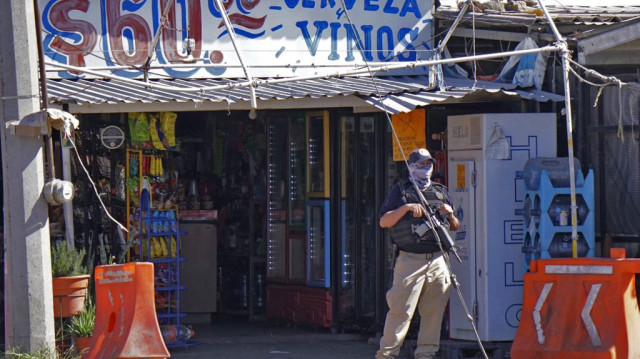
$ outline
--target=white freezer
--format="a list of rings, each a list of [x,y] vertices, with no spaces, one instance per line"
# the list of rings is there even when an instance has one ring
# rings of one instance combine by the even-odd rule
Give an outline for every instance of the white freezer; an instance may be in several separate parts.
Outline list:
[[[458,280],[464,299],[475,321],[481,341],[504,341],[513,340],[519,323],[523,293],[523,255],[521,251],[524,235],[522,216],[515,213],[523,207],[525,189],[524,180],[516,174],[523,170],[525,162],[532,157],[556,157],[556,115],[551,113],[510,113],[506,114],[482,114],[450,116],[447,123],[449,183],[448,187],[461,223],[459,230],[451,234],[460,250],[461,264],[452,256],[452,269]],[[451,338],[472,340],[476,338],[457,294],[451,292],[449,324]]]

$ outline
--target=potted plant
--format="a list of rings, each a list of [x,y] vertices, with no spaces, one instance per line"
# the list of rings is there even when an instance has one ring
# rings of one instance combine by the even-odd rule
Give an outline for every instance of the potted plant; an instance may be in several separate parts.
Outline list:
[[[73,338],[75,346],[78,352],[81,352],[89,347],[89,345],[95,324],[95,305],[88,305],[78,315],[71,317],[67,326],[69,332]]]
[[[89,276],[83,262],[86,253],[85,249],[77,250],[72,247],[65,241],[61,241],[54,246],[51,251],[52,273],[52,279],[54,302],[54,317],[69,317],[80,313],[84,308],[86,289],[88,285]]]

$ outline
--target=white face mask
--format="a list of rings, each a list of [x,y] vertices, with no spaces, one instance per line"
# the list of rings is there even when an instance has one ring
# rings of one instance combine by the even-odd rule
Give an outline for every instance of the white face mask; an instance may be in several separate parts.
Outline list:
[[[421,190],[425,190],[430,186],[431,182],[431,177],[433,170],[433,163],[429,162],[431,163],[426,164],[422,164],[414,163],[409,165],[409,172],[410,180],[418,186]]]

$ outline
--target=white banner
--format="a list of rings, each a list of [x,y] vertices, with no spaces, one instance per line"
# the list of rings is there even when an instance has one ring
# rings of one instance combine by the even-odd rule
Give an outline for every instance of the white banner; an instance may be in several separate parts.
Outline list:
[[[237,45],[245,64],[249,66],[252,77],[285,77],[336,72],[363,65],[365,60],[370,63],[424,60],[431,58],[432,38],[432,0],[344,0],[347,11],[342,8],[342,0],[222,0],[237,38]],[[163,25],[150,65],[149,76],[153,78],[244,77],[244,72],[220,13],[216,7],[217,0],[38,0],[42,16],[44,49],[46,60],[132,78],[143,76],[141,68],[147,61],[150,47],[159,27]],[[190,54],[203,67],[187,67],[188,52],[183,48],[183,41],[190,37],[196,41]],[[90,77],[82,72],[48,71],[48,77]],[[166,21],[161,21],[165,4],[173,3]],[[357,44],[358,38],[363,46],[364,60]]]

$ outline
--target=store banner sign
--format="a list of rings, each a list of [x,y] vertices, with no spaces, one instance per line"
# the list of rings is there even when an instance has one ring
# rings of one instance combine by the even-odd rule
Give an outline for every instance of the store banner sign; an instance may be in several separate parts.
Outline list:
[[[393,154],[393,161],[403,161],[404,159],[403,155],[408,158],[410,152],[416,149],[426,147],[425,124],[425,109],[417,109],[410,112],[393,115],[391,117],[392,124],[395,131],[395,137],[392,132]]]
[[[246,77],[222,16],[216,6],[219,0],[39,0],[43,30],[42,36],[46,61],[83,68],[106,74],[135,78],[143,76],[142,68],[151,52],[149,76],[159,78]],[[244,63],[249,66],[252,77],[284,77],[334,73],[362,65],[365,60],[372,64],[386,62],[428,60],[431,56],[433,28],[433,0],[221,0],[236,35],[236,44]],[[49,77],[73,78],[78,77],[95,77],[81,71],[64,70],[47,73]],[[172,4],[167,17],[163,22],[163,14],[167,4]],[[158,40],[154,50],[149,51],[157,34]],[[191,68],[192,61],[204,66]],[[427,68],[411,70],[426,73]],[[358,50],[358,39],[363,51]]]

